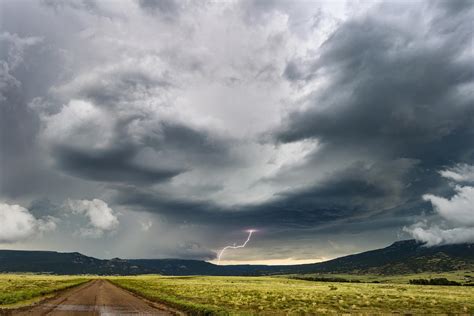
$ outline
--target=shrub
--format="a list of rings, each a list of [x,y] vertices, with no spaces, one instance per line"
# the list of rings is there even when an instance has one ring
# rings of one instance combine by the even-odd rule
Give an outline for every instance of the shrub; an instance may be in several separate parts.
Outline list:
[[[338,277],[295,277],[294,279],[310,281],[323,282],[333,282],[352,283],[361,283],[361,281],[359,280],[354,280],[346,279]]]
[[[410,285],[411,284],[420,285],[438,285],[453,286],[457,286],[461,285],[460,283],[455,281],[451,281],[445,278],[434,278],[432,279],[415,279],[409,280]]]

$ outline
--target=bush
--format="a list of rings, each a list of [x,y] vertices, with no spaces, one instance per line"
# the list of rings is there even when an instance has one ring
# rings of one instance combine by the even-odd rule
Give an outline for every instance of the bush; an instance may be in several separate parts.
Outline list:
[[[438,285],[453,286],[457,286],[461,285],[460,283],[455,281],[451,281],[445,278],[435,278],[433,279],[413,279],[409,281],[410,284],[421,285]]]
[[[323,282],[333,282],[352,283],[361,283],[361,281],[359,280],[354,280],[346,279],[338,277],[295,277],[295,279],[302,280],[310,281]]]

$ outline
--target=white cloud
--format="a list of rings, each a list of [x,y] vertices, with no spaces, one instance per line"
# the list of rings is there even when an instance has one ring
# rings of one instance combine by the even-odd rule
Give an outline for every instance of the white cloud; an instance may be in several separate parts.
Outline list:
[[[153,222],[151,220],[147,220],[145,221],[139,221],[140,226],[143,231],[149,231],[152,226],[153,226]]]
[[[64,106],[60,112],[48,117],[44,118],[46,125],[43,135],[47,142],[53,145],[66,143],[72,144],[76,147],[83,148],[83,147],[99,149],[107,145],[111,140],[111,135],[114,122],[112,117],[109,118],[106,112],[89,102],[80,100],[71,100],[68,104]]]
[[[74,213],[84,215],[88,218],[90,227],[80,229],[81,235],[87,237],[99,237],[106,231],[113,231],[118,227],[119,221],[114,211],[103,201],[99,199],[95,199],[91,200],[68,200],[69,207]]]
[[[455,167],[448,169],[440,171],[440,173],[443,177],[459,182],[474,182],[474,167],[473,165],[463,164],[457,164]]]
[[[428,226],[423,223],[419,223],[409,228],[405,228],[405,231],[409,232],[415,239],[424,242],[428,246],[432,246],[442,244],[454,244],[468,242],[474,242],[474,227],[461,227],[444,229],[437,226],[438,225]]]
[[[31,237],[42,232],[50,231],[56,229],[56,223],[54,218],[50,217],[43,219],[37,219],[25,208],[18,205],[11,205],[4,203],[0,203],[0,242],[5,242],[7,243],[20,241]]]
[[[429,194],[423,196],[423,199],[431,202],[435,211],[445,219],[453,223],[461,225],[474,225],[474,187],[464,186],[456,186],[455,190],[457,193],[449,199],[444,198]]]
[[[456,194],[450,198],[445,198],[430,194],[423,195],[424,201],[430,201],[435,211],[439,216],[439,223],[434,223],[420,222],[410,227],[405,227],[404,230],[409,233],[416,239],[425,243],[429,246],[441,244],[451,244],[469,242],[474,242],[474,187],[457,185],[455,188]],[[441,171],[440,174],[444,177],[458,181],[471,181],[473,169],[471,165],[457,165],[454,169]]]

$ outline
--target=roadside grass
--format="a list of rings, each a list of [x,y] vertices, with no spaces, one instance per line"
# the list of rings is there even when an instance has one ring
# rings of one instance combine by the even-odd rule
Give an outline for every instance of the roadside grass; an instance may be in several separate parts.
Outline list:
[[[0,308],[13,308],[30,304],[37,300],[41,299],[58,291],[82,284],[90,280],[90,278],[81,276],[64,276],[46,275],[24,274],[0,274]]]
[[[194,314],[239,315],[265,314],[269,315],[306,314],[363,313],[378,314],[385,313],[458,314],[474,314],[474,287],[462,286],[427,286],[390,283],[391,284],[320,282],[312,282],[281,277],[211,277],[205,276],[171,277],[152,275],[130,277],[112,277],[108,279],[117,285],[151,300],[155,300]]]

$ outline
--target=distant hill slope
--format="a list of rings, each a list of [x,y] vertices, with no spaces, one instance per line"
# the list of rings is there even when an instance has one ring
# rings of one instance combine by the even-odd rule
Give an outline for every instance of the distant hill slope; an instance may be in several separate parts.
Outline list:
[[[126,261],[118,259],[106,260],[102,260],[95,258],[86,256],[76,252],[70,253],[62,253],[50,251],[28,251],[6,250],[0,250],[0,272],[36,272],[60,274],[99,274],[103,275],[114,274],[134,274],[135,268]]]
[[[462,269],[474,269],[474,244],[445,245],[434,247],[426,247],[413,240],[408,240],[394,243],[388,247],[343,257],[320,263],[300,265],[285,266],[245,265],[219,266],[204,261],[194,260],[170,259],[119,259],[103,260],[85,256],[79,253],[61,253],[49,251],[30,251],[0,250],[0,272],[36,272],[61,274],[129,275],[154,273],[166,275],[259,275],[301,273],[362,273],[395,274],[411,273],[431,271],[436,272],[452,271]]]
[[[364,273],[391,274],[414,273],[427,271],[440,272],[474,268],[474,244],[468,244],[446,245],[431,247],[426,247],[414,240],[406,240],[393,243],[388,247],[347,256],[320,263],[300,266],[302,272],[345,273]]]

